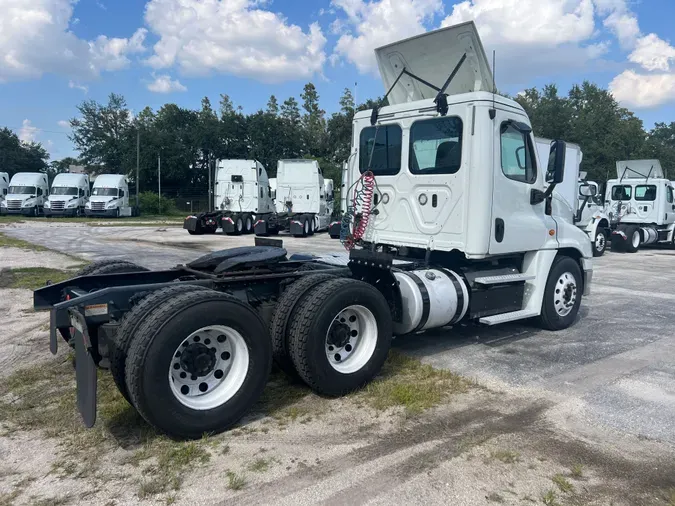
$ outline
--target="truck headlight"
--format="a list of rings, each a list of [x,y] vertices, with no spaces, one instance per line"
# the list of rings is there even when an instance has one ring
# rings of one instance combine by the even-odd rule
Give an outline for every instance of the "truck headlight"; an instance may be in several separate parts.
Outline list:
[[[66,207],[69,208],[74,208],[78,206],[78,201],[76,200],[71,200],[71,201],[67,203]]]
[[[6,208],[7,206],[6,202],[7,201],[3,200],[1,201],[0,202],[0,207]]]
[[[46,208],[50,208],[51,205],[50,201],[45,201],[44,206]]]
[[[35,206],[36,202],[35,203],[35,198],[28,198],[23,202],[22,207]]]
[[[117,207],[117,202],[115,201],[111,201],[107,203],[106,208],[109,209],[113,209]]]
[[[90,209],[91,208],[91,204],[90,202],[86,202],[85,207],[86,209]]]

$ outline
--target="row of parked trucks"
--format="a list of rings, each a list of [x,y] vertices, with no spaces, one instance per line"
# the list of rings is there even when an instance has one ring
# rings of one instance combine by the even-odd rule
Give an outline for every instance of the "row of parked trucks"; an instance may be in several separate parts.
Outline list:
[[[89,175],[77,173],[62,173],[55,176],[50,188],[46,173],[17,173],[10,179],[8,173],[0,173],[0,213],[4,215],[45,216],[90,216],[111,217],[132,216],[134,209],[130,206],[128,182],[123,175],[105,174],[96,177],[91,187]]]
[[[259,236],[275,235],[285,230],[297,237],[311,236],[316,232],[327,230],[333,213],[333,180],[325,179],[317,160],[279,160],[277,167],[277,178],[269,178],[264,166],[256,160],[227,160],[218,160],[216,167],[214,202],[214,211],[188,216],[183,225],[193,235],[216,233],[219,228],[227,235],[236,235],[254,233]]]

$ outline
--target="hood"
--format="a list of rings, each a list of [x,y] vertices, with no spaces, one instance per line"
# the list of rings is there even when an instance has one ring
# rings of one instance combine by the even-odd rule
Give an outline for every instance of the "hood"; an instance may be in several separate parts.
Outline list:
[[[31,195],[27,194],[7,194],[4,199],[11,200],[19,200],[23,201],[28,199],[31,198],[35,198]]]
[[[636,160],[618,161],[616,162],[617,178],[632,179],[644,179],[648,176],[650,178],[664,178],[664,174],[659,160],[653,159],[648,160]]]
[[[66,195],[51,195],[46,199],[50,202],[58,202],[65,201],[65,202],[69,201],[73,199],[78,199],[79,197],[80,196]]]
[[[120,197],[108,196],[90,196],[89,201],[92,202],[107,202],[118,199]]]
[[[474,22],[470,22],[444,28],[377,48],[375,52],[381,77],[386,90],[390,88],[404,68],[411,73],[437,87],[441,88],[463,55],[466,54],[466,59],[444,93],[451,95],[479,91],[493,92],[494,88],[492,75],[485,52]],[[425,99],[435,98],[438,91],[404,74],[399,80],[389,96],[389,104],[393,105]]]

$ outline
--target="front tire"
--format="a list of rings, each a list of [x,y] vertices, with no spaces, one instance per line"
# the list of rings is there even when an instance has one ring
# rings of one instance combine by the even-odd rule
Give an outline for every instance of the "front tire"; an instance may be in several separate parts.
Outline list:
[[[318,393],[331,396],[340,396],[362,387],[379,373],[390,349],[392,337],[392,321],[390,309],[384,296],[375,288],[367,283],[349,278],[342,278],[326,281],[308,292],[297,308],[291,323],[289,349],[295,369],[308,386]]]
[[[551,267],[546,285],[542,303],[541,314],[539,318],[542,328],[554,331],[565,329],[573,323],[578,313],[583,293],[583,278],[581,270],[577,262],[570,257],[562,256],[556,258]]]
[[[607,246],[607,235],[604,229],[597,229],[595,237],[593,244],[593,256],[598,257],[602,256],[606,250]]]
[[[268,332],[261,318],[251,307],[228,295],[210,290],[175,296],[149,312],[132,341],[126,363],[125,379],[129,393],[135,407],[149,424],[173,437],[198,438],[204,434],[222,432],[238,421],[260,397],[267,381],[271,366],[271,347]]]

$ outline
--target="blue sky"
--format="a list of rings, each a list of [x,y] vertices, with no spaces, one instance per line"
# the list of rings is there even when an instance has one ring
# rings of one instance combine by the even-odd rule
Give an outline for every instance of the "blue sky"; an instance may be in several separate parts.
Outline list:
[[[587,79],[610,89],[620,101],[642,118],[648,128],[658,121],[675,121],[675,49],[671,44],[675,3],[671,0],[467,0],[459,3],[446,0],[181,0],[0,0],[0,63],[0,126],[9,126],[26,139],[41,141],[55,159],[74,154],[64,122],[76,114],[75,106],[84,99],[104,101],[110,92],[122,93],[135,112],[148,105],[156,109],[168,101],[196,109],[205,95],[216,105],[220,93],[226,93],[248,113],[264,106],[272,93],[281,101],[290,96],[298,97],[305,82],[312,81],[317,86],[323,107],[330,113],[338,108],[338,100],[345,86],[354,89],[358,100],[380,95],[384,92],[373,64],[372,48],[427,30],[471,19],[475,20],[487,51],[497,50],[497,87],[513,94],[526,88],[556,82],[564,93],[573,84]]]

